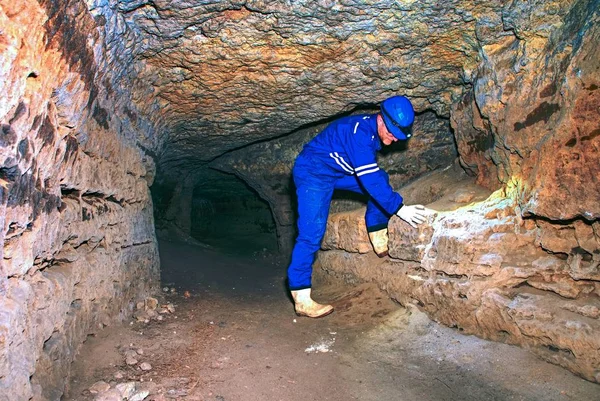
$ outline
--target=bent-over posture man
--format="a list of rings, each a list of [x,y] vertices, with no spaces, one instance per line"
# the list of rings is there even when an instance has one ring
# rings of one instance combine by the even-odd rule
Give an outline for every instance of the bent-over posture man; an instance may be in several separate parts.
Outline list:
[[[387,99],[381,103],[380,113],[345,117],[334,121],[306,145],[295,161],[293,176],[296,187],[298,204],[298,236],[293,250],[291,263],[288,269],[288,285],[295,303],[295,311],[299,315],[317,318],[333,312],[333,306],[317,304],[311,297],[312,265],[325,232],[331,198],[335,188],[367,194],[369,198],[365,217],[367,230],[375,251],[381,257],[387,255],[388,247],[387,225],[391,216],[397,215],[413,227],[425,221],[427,210],[421,205],[403,205],[403,198],[393,190],[389,183],[388,175],[377,166],[376,153],[384,145],[410,138],[410,128],[414,119],[414,111],[411,103],[405,96],[396,96]]]

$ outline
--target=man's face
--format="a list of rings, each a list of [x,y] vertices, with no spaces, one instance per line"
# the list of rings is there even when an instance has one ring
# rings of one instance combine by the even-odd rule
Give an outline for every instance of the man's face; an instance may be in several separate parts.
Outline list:
[[[380,138],[384,145],[389,145],[399,140],[391,134],[387,129],[384,122],[382,117],[380,113],[377,116],[377,126],[378,134]]]

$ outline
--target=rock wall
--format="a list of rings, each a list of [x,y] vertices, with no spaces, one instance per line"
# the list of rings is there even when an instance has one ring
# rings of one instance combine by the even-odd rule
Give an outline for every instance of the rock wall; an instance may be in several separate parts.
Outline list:
[[[515,35],[481,47],[482,61],[471,77],[472,88],[465,91],[461,99],[452,107],[452,120],[462,161],[465,166],[477,173],[479,183],[490,187],[513,182],[519,189],[519,205],[524,215],[542,217],[556,222],[582,218],[590,223],[599,218],[600,180],[597,167],[600,161],[600,128],[598,124],[600,96],[600,67],[598,61],[600,54],[599,0],[550,3],[538,9],[531,9],[525,4],[515,4],[505,10],[504,26]]]
[[[523,220],[515,211],[517,203],[505,190],[499,190],[483,202],[456,203],[464,196],[450,192],[446,196],[457,204],[449,210],[439,212],[416,231],[396,217],[389,224],[390,256],[379,260],[372,252],[364,223],[363,210],[331,215],[321,254],[318,258],[316,274],[330,273],[352,282],[373,281],[402,304],[414,303],[436,321],[488,339],[524,346],[548,361],[558,364],[589,380],[600,382],[600,296],[600,287],[597,269],[582,268],[580,258],[560,258],[548,253],[540,245],[541,231],[533,220]],[[591,226],[580,223],[572,234],[586,241],[586,246],[600,249],[599,225],[597,221]],[[440,211],[453,203],[448,201],[442,207],[439,200],[429,206]],[[422,198],[424,189],[412,188],[415,201]],[[415,186],[423,188],[427,182],[416,182]],[[461,191],[470,186],[463,183]]]
[[[2,1],[0,5],[0,170],[0,254],[2,262],[0,269],[0,400],[58,400],[63,394],[71,363],[87,336],[126,316],[133,301],[148,294],[158,282],[158,259],[149,189],[154,177],[154,161],[141,149],[150,147],[151,143],[140,141],[153,135],[150,122],[141,118],[127,101],[129,94],[112,87],[113,70],[107,67],[113,59],[103,29],[104,19],[93,17],[83,1]]]

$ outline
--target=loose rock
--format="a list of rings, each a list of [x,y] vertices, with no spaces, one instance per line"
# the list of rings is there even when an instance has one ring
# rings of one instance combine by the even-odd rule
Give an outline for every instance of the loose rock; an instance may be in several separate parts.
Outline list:
[[[125,382],[127,383],[122,383],[117,385],[116,388],[120,393],[123,398],[130,399],[131,395],[135,392],[136,385],[135,382]]]
[[[99,381],[95,383],[89,388],[90,393],[95,394],[97,394],[105,392],[110,389],[110,385],[107,383],[103,381]]]

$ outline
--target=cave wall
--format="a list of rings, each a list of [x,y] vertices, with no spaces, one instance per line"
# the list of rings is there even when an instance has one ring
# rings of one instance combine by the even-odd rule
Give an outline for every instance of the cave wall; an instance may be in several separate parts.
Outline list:
[[[600,96],[599,86],[600,72],[598,43],[600,35],[598,1],[573,1],[544,4],[537,10],[526,4],[514,4],[506,8],[503,15],[505,29],[513,31],[514,35],[499,42],[481,45],[482,62],[472,74],[472,86],[452,108],[452,119],[462,160],[465,166],[476,173],[480,183],[490,187],[511,182],[518,186],[520,206],[524,215],[562,221],[574,219],[597,220],[600,216],[598,205],[600,194],[599,176],[597,167],[600,161],[600,127],[598,123]]]
[[[322,270],[352,281],[361,280],[374,281],[401,303],[416,303],[433,318],[445,324],[490,339],[525,346],[547,360],[560,365],[591,381],[600,382],[600,151],[600,139],[598,134],[600,66],[598,52],[600,46],[599,1],[576,1],[533,5],[515,2],[507,5],[502,14],[503,28],[515,34],[497,41],[481,43],[481,63],[474,71],[464,71],[471,83],[453,105],[451,116],[462,166],[476,177],[477,183],[492,188],[503,187],[483,202],[476,202],[439,213],[415,231],[396,218],[390,222],[390,257],[379,260],[370,253],[361,211],[337,214],[331,217],[319,262]]]
[[[154,178],[154,161],[143,149],[151,149],[152,123],[142,118],[128,101],[130,94],[111,86],[118,76],[112,45],[106,41],[105,17],[94,16],[83,1],[4,1],[0,2],[0,116],[0,234],[2,263],[0,267],[0,400],[57,400],[63,394],[71,363],[87,336],[128,315],[133,301],[145,296],[156,286],[158,278],[158,257],[149,187]]]
[[[456,204],[445,210],[435,203],[429,206],[441,211],[415,230],[399,219],[394,217],[389,224],[390,249],[388,257],[380,259],[372,252],[364,223],[364,209],[331,215],[315,268],[317,282],[325,275],[332,275],[352,283],[367,281],[375,283],[401,304],[414,304],[438,322],[484,338],[523,346],[550,362],[558,364],[591,381],[600,382],[600,289],[597,272],[581,271],[576,258],[558,258],[541,248],[539,242],[540,231],[534,221],[522,219],[515,211],[518,203],[503,190],[499,190],[483,202],[455,202],[462,197],[454,192],[445,193],[446,205]],[[591,246],[600,247],[600,238],[590,233],[600,228],[597,222],[593,226],[577,225],[577,232]],[[427,183],[418,181],[413,184],[417,188],[403,188],[418,200],[426,197]]]

